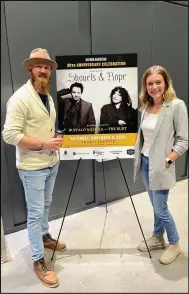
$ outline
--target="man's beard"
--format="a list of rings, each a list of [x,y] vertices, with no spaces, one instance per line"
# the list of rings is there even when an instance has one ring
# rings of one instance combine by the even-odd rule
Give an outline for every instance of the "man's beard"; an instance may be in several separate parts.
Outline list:
[[[32,72],[31,71],[30,76],[31,82],[35,90],[40,94],[48,95],[47,94],[49,93],[50,87],[50,77],[38,77],[34,76]]]

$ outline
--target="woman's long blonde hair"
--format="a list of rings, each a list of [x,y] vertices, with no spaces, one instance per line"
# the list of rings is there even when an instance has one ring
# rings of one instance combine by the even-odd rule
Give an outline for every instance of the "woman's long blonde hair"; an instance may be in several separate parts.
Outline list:
[[[163,95],[163,99],[167,101],[170,101],[177,97],[176,96],[175,89],[174,91],[173,86],[171,78],[169,74],[166,69],[159,65],[156,65],[149,68],[144,72],[141,83],[141,89],[139,97],[142,105],[140,109],[140,111],[144,110],[145,107],[151,104],[153,104],[153,100],[149,95],[147,92],[146,83],[147,77],[150,75],[155,73],[160,74],[162,75],[165,83],[165,91]]]

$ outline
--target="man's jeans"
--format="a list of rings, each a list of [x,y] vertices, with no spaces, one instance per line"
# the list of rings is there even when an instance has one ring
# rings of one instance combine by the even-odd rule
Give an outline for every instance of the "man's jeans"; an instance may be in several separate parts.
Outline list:
[[[55,166],[39,170],[23,170],[19,169],[18,171],[24,187],[27,206],[27,226],[29,239],[32,253],[32,257],[33,261],[37,260],[44,257],[44,248],[42,236],[49,232],[48,231],[49,227],[48,222],[49,208],[52,201],[52,195],[55,181],[59,165],[59,161]]]
[[[149,162],[148,157],[147,157],[142,154],[141,165],[141,171],[144,184],[146,189],[148,193],[153,207],[154,213],[154,230],[153,234],[156,236],[160,236],[164,234],[164,231],[166,231],[169,244],[174,244],[178,242],[179,238],[174,220],[168,209],[167,201],[168,199],[169,190],[149,190]]]

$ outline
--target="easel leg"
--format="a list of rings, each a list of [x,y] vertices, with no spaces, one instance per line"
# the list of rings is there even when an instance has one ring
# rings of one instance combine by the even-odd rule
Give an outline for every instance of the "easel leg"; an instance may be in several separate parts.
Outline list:
[[[103,174],[103,178],[104,188],[105,198],[106,210],[106,214],[108,212],[107,205],[107,197],[106,190],[105,179],[104,166],[104,162],[102,158],[102,164]]]
[[[140,229],[143,236],[143,238],[145,242],[150,258],[152,258],[147,244],[142,228],[140,222],[135,208],[134,203],[132,199],[128,185],[126,179],[123,169],[120,159],[117,157],[117,158],[119,162],[120,166],[125,182],[126,185],[128,190],[130,199],[132,203],[135,213]]]
[[[101,246],[103,238],[105,227],[107,216],[108,211],[107,204],[107,198],[106,189],[105,178],[104,167],[104,163],[102,158],[102,162],[103,176],[104,189],[105,197],[106,211],[106,213],[104,222],[103,229],[100,242],[99,248],[101,248]]]
[[[78,169],[81,159],[81,157],[78,162],[76,170],[73,181],[72,186],[70,192],[70,196],[69,194],[68,200],[64,214],[61,226],[59,232],[55,247],[53,253],[51,260],[52,261],[56,250],[58,241],[60,236],[64,221],[68,207],[70,200],[71,196],[75,181]]]

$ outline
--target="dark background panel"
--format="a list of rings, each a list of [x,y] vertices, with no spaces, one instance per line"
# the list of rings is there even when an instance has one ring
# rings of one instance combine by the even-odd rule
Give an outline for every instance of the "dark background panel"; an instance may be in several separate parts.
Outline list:
[[[11,94],[27,81],[29,75],[22,67],[22,61],[29,56],[32,49],[40,47],[47,48],[52,59],[59,55],[76,55],[138,53],[138,90],[140,90],[140,81],[143,73],[150,65],[160,63],[169,70],[178,96],[187,103],[188,93],[188,32],[187,28],[188,18],[188,7],[181,6],[170,2],[161,1],[51,1],[1,1],[5,6],[5,15],[3,5],[1,5],[1,34],[1,73],[2,77],[1,92],[2,97],[1,106],[1,124],[3,128],[6,110],[6,104]],[[3,148],[1,153],[2,189],[2,211],[5,233],[16,231],[26,227],[26,209],[23,189],[15,165],[15,147],[7,145],[1,142]],[[102,163],[91,160],[83,160],[80,164],[68,210],[69,214],[105,203],[105,195]],[[62,216],[65,210],[78,161],[61,161],[55,186],[49,219],[55,219]],[[129,196],[119,164],[116,160],[104,161],[105,183],[107,200],[108,202]],[[121,160],[131,195],[144,191],[144,186],[140,177],[133,183],[133,159]],[[187,155],[185,154],[176,161],[177,180],[186,178]],[[55,72],[52,76],[51,94],[57,109],[56,98],[56,85]],[[189,2],[187,1],[171,1],[176,2]]]
[[[75,182],[70,199],[68,210],[68,215],[74,211],[80,210],[85,208],[87,204],[91,204],[95,203],[94,186],[94,179],[93,160],[81,160],[79,163],[77,174],[76,173],[78,163],[77,159],[73,161],[67,161],[66,164],[61,164],[58,172],[55,185],[54,192],[53,202],[50,209],[50,218],[53,219],[64,213],[71,190],[75,173],[76,175]]]
[[[133,159],[123,159],[122,158],[121,163],[125,177],[127,181],[128,187],[130,191],[131,195],[137,194],[142,192],[146,190],[145,189],[140,173],[139,174],[137,177],[135,182],[133,181],[134,167]]]
[[[91,1],[91,23],[92,45],[92,54],[100,54],[137,53],[138,65],[138,77],[139,82],[138,87],[140,87],[140,80],[144,71],[151,63],[152,30],[154,10],[154,1]]]
[[[8,171],[8,177],[10,193],[11,201],[12,205],[12,209],[11,213],[13,218],[14,226],[14,227],[19,226],[25,223],[26,223],[27,216],[26,209],[26,203],[25,199],[23,186],[21,181],[16,167],[15,148],[14,146],[9,145],[5,144],[6,157],[7,161]],[[9,218],[10,214],[7,214],[6,218]]]
[[[153,32],[152,47],[152,64],[162,64],[169,72],[171,76],[173,83],[175,89],[178,97],[184,100],[188,106],[188,10],[184,7],[176,5],[170,5],[169,3],[161,2],[157,1],[155,8]],[[159,17],[161,14],[161,21],[159,21]]]
[[[105,183],[106,193],[108,201],[112,201],[117,199],[124,198],[128,193],[124,180],[119,164],[118,160],[109,160],[111,161],[106,161],[102,164],[104,164],[104,169]]]
[[[97,203],[100,204],[105,204],[107,196],[107,201],[109,202],[129,196],[129,191],[131,196],[132,195],[140,193],[144,191],[144,186],[140,174],[134,183],[133,178],[133,174],[134,170],[133,159],[122,159],[120,161],[116,159],[115,160],[105,161],[102,163],[97,161],[95,166],[96,170],[95,177],[96,175],[96,185],[95,187]],[[103,193],[101,192],[106,190],[106,196],[105,198],[105,192]],[[105,187],[104,184],[103,175],[105,179]],[[103,173],[103,164],[104,166],[104,176]],[[120,164],[121,162],[122,170]],[[123,173],[122,171],[123,168]],[[125,174],[125,179],[124,177]],[[127,188],[128,185],[128,190]]]
[[[16,178],[15,185],[13,187],[13,178],[16,174],[15,159],[15,148],[4,143],[1,136],[1,213],[3,220],[5,230],[11,230],[14,226],[17,221],[16,214],[17,216],[17,208],[19,211],[20,207],[16,208],[14,204],[19,196],[19,187],[20,183],[18,178]],[[1,65],[1,131],[2,131],[5,119],[6,111],[6,103],[9,98],[13,93],[12,83],[11,78],[11,71],[9,59],[9,53],[7,39],[6,20],[4,12],[4,6],[2,2],[1,5]],[[19,205],[24,207],[22,215],[25,222],[26,218],[24,203],[23,199],[21,199],[21,205]],[[14,153],[13,155],[12,150]]]

